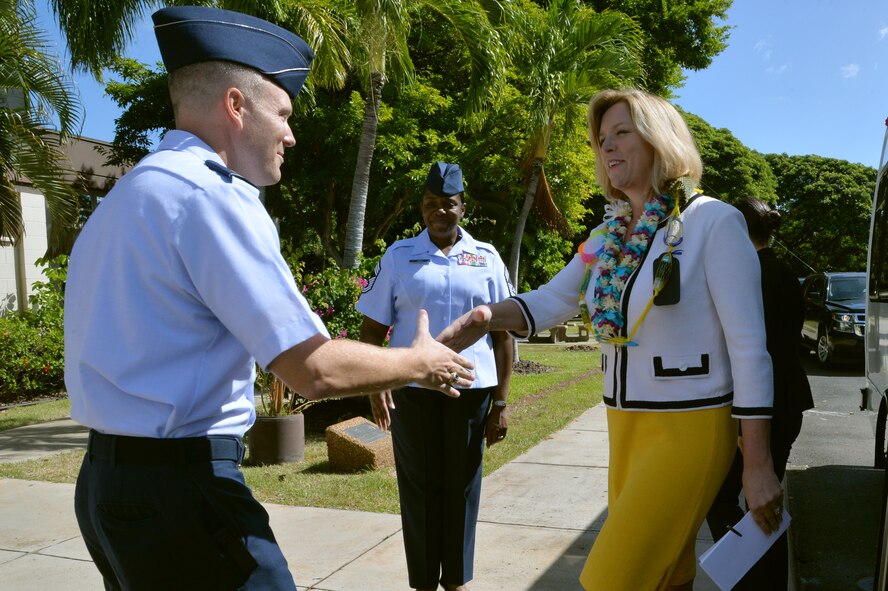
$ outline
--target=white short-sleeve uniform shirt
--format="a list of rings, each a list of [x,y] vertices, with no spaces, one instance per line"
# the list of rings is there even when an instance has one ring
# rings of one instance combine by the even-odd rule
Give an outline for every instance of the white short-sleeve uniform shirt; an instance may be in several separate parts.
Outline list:
[[[464,229],[460,228],[461,237],[446,256],[431,242],[426,229],[416,237],[397,241],[387,249],[357,304],[358,311],[381,324],[393,327],[388,344],[393,347],[408,347],[415,337],[417,316],[420,309],[428,310],[430,333],[435,336],[453,321],[476,306],[500,301],[514,294],[503,261],[492,245],[474,240]],[[487,335],[468,349],[459,352],[475,364],[475,380],[471,388],[484,388],[496,386],[498,381],[491,337]]]
[[[88,221],[72,249],[66,287],[65,318],[66,381],[75,420],[101,432],[144,437],[169,438],[223,434],[243,435],[255,420],[253,393],[256,361],[264,368],[282,352],[317,334],[329,335],[300,293],[280,252],[278,233],[259,198],[258,189],[226,169],[218,155],[195,135],[173,130],[165,136],[157,151],[146,157],[114,187]]]

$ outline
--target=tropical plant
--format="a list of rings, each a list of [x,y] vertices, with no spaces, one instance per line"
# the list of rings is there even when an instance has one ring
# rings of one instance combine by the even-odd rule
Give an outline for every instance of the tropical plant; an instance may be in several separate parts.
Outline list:
[[[544,11],[531,2],[525,2],[523,10],[512,12],[508,24],[511,31],[506,41],[512,52],[519,85],[531,99],[530,116],[524,152],[525,195],[515,227],[508,267],[513,284],[517,284],[521,246],[527,218],[535,202],[550,212],[554,209],[551,190],[545,174],[544,164],[559,116],[563,117],[563,129],[570,130],[583,120],[588,102],[595,93],[605,87],[625,84],[638,78],[641,73],[638,60],[640,32],[634,21],[622,13],[610,11],[598,12],[583,7],[579,0],[552,0]]]
[[[358,263],[363,247],[363,234],[370,173],[375,145],[383,89],[388,80],[411,82],[415,76],[407,42],[411,9],[426,7],[439,13],[458,33],[470,57],[470,76],[468,108],[471,113],[480,111],[487,93],[504,72],[505,56],[497,30],[492,27],[485,10],[475,0],[356,0],[354,4],[356,13],[355,43],[355,74],[358,79],[367,81],[364,91],[364,114],[351,194],[342,264],[343,268],[354,268]]]
[[[0,402],[26,400],[45,395],[54,395],[64,390],[64,359],[63,326],[64,284],[67,271],[67,256],[62,255],[50,261],[44,261],[43,273],[48,281],[35,283],[30,298],[31,309],[21,313],[0,318],[0,371]]]
[[[709,66],[713,58],[725,49],[731,26],[723,23],[734,0],[618,0],[584,0],[584,4],[598,11],[617,10],[633,18],[639,25],[642,32],[642,61],[645,74],[643,85],[649,92],[668,97],[672,89],[682,86],[685,78],[684,70],[702,70]]]
[[[323,400],[307,399],[289,389],[281,379],[272,373],[264,371],[257,366],[256,373],[255,389],[259,391],[261,399],[263,414],[267,416],[275,417],[302,413],[311,406]]]
[[[48,43],[36,22],[36,12],[32,0],[0,0],[0,237],[9,238],[15,245],[21,240],[24,230],[20,197],[14,185],[26,179],[45,197],[50,220],[47,257],[64,251],[68,244],[69,231],[76,221],[78,212],[76,194],[65,174],[65,158],[60,147],[71,136],[79,132],[82,113],[78,97],[71,80],[50,52]],[[59,122],[56,131],[54,117]]]

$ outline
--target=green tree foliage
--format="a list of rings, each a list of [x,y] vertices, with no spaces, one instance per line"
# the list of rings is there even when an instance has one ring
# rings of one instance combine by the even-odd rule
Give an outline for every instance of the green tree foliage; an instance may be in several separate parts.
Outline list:
[[[796,156],[770,154],[765,156],[777,179],[778,206],[785,216],[778,238],[794,254],[818,271],[865,271],[869,226],[877,170],[864,165],[814,155]]]
[[[505,66],[505,56],[498,33],[490,24],[485,10],[474,0],[358,0],[354,3],[355,15],[350,38],[357,58],[354,62],[356,78],[363,80],[364,112],[352,184],[342,264],[346,268],[356,267],[363,248],[363,238],[372,164],[377,138],[380,108],[383,90],[388,80],[413,82],[415,72],[408,41],[411,17],[421,9],[434,10],[455,33],[460,45],[468,52],[469,83],[467,87],[468,106],[471,113],[480,111],[490,90],[503,74]]]
[[[168,77],[163,69],[153,70],[133,59],[115,58],[109,68],[120,79],[109,81],[105,88],[106,92],[123,111],[116,123],[115,134],[111,148],[105,152],[110,165],[131,166],[147,154],[160,136],[175,125],[168,87]]]
[[[0,0],[0,235],[18,243],[24,232],[20,198],[14,184],[26,178],[45,198],[51,222],[47,256],[52,256],[64,250],[69,244],[70,229],[77,220],[77,198],[69,180],[65,179],[66,159],[61,150],[62,143],[79,131],[82,112],[78,98],[70,78],[49,51],[48,42],[38,27],[33,2],[29,0]],[[58,131],[54,131],[53,116],[58,118]]]
[[[695,139],[704,164],[701,186],[707,194],[731,202],[746,196],[755,196],[768,201],[774,201],[776,197],[776,180],[767,161],[763,155],[746,147],[727,129],[716,129],[694,114],[682,113]]]
[[[730,27],[718,24],[717,19],[725,19],[733,0],[585,0],[585,4],[599,11],[608,9],[621,11],[637,20],[643,33],[644,50],[642,60],[646,74],[644,84],[647,90],[663,96],[669,96],[670,90],[682,86],[685,77],[681,69],[702,70],[709,66],[713,58],[726,48]]]
[[[589,227],[600,223],[603,200],[594,180],[593,155],[585,143],[585,104],[590,93],[603,84],[618,84],[617,79],[603,80],[574,95],[567,91],[584,88],[568,68],[561,68],[561,58],[577,61],[578,56],[555,55],[535,83],[517,66],[487,95],[489,107],[484,117],[466,116],[476,96],[466,82],[472,75],[473,54],[459,32],[439,11],[419,7],[419,3],[409,10],[410,25],[406,40],[415,83],[385,85],[378,106],[378,127],[365,212],[365,257],[379,254],[378,243],[391,244],[397,237],[413,234],[420,220],[418,200],[429,164],[437,159],[459,162],[465,174],[469,212],[465,225],[479,239],[491,242],[508,258],[527,185],[526,160],[533,122],[550,120],[538,113],[548,95],[568,105],[551,111],[554,132],[546,145],[545,176],[551,198],[566,221],[562,234],[556,237],[540,215],[530,215],[520,243],[527,257],[521,261],[522,286],[534,287],[548,280],[557,267],[555,262],[571,255]],[[279,223],[284,250],[312,273],[325,269],[331,259],[340,263],[345,246],[349,199],[366,104],[363,81],[356,76],[346,79],[342,88],[331,85],[318,87],[291,119],[297,143],[286,155],[281,184],[266,189],[266,206]],[[163,73],[132,62],[117,62],[113,69],[123,81],[109,84],[109,93],[124,107],[115,142],[115,156],[121,162],[133,162],[143,154],[157,134],[172,125]],[[500,25],[520,15],[508,13],[525,9],[529,4],[515,2],[499,4],[503,10],[495,20]],[[537,24],[563,23],[563,14],[551,14],[531,6]],[[528,65],[537,54],[531,43],[510,44]],[[550,36],[569,35],[569,28],[549,30]],[[311,9],[316,13],[322,3],[314,1]],[[570,25],[582,29],[582,19]],[[554,49],[557,41],[547,37]]]
[[[544,11],[530,1],[511,13],[506,38],[513,60],[517,85],[529,98],[529,117],[525,122],[522,168],[525,192],[515,225],[514,235],[507,264],[513,283],[517,283],[521,249],[526,221],[534,203],[541,207],[543,214],[550,219],[558,219],[551,213],[552,191],[546,175],[544,164],[553,138],[560,133],[572,134],[577,126],[583,127],[588,102],[597,91],[610,86],[619,86],[635,81],[640,74],[637,57],[640,49],[638,29],[633,21],[620,12],[606,11],[599,13],[583,7],[579,0],[552,0]]]

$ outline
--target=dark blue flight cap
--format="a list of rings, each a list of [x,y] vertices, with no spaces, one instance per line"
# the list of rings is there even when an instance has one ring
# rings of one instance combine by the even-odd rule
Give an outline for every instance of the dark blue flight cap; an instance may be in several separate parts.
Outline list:
[[[433,164],[429,172],[425,183],[425,187],[434,194],[440,196],[449,197],[464,192],[463,179],[461,170],[459,165],[446,163],[439,161]]]
[[[216,8],[193,6],[166,7],[152,14],[155,33],[164,64],[168,72],[199,62],[217,60],[233,62],[255,69],[282,87],[292,98],[298,94],[304,84],[314,54],[312,50],[301,38],[289,31],[261,19],[240,13]]]

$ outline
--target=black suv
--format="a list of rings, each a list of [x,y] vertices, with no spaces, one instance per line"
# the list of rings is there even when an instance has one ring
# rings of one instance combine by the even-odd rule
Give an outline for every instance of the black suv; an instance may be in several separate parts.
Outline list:
[[[863,360],[864,352],[865,305],[866,287],[866,272],[846,272],[844,273],[818,273],[805,278],[802,286],[805,305],[805,318],[801,335],[803,345],[815,351],[819,362],[824,366],[839,357],[851,360]]]

